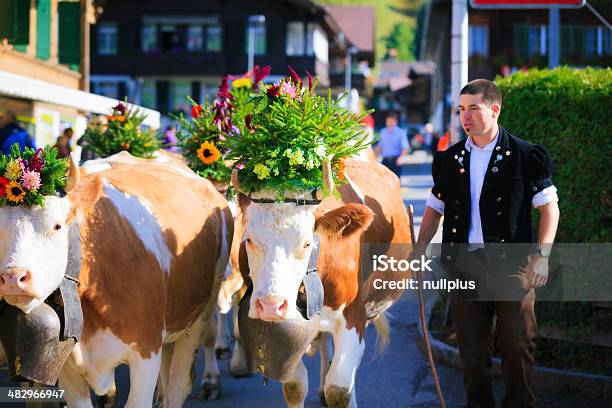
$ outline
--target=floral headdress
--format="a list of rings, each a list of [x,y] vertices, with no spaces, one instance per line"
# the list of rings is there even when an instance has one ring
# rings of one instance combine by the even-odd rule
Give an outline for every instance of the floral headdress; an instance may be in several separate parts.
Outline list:
[[[192,105],[190,121],[182,115],[178,118],[177,137],[179,141],[178,145],[187,159],[189,167],[200,176],[222,183],[229,183],[231,170],[224,161],[227,150],[224,146],[224,141],[240,131],[232,122],[243,122],[245,117],[251,114],[253,108],[252,97],[259,88],[259,84],[270,72],[270,66],[262,68],[256,65],[252,72],[248,72],[240,78],[224,77],[221,82],[215,100],[211,103],[207,100],[201,105],[189,98]],[[229,79],[233,80],[230,87]]]
[[[315,94],[316,83],[308,72],[308,86],[304,85],[290,66],[291,76],[263,89],[255,100],[257,106],[255,115],[246,117],[239,136],[227,140],[226,144],[230,150],[228,158],[236,160],[233,166],[237,171],[239,189],[248,194],[269,191],[275,192],[277,201],[283,201],[287,195],[300,195],[344,182],[344,159],[355,154],[369,146],[368,136],[360,121],[368,112],[358,116],[341,107],[338,100],[333,99],[329,90],[326,98]],[[327,176],[332,183],[323,183],[325,164]]]
[[[11,149],[11,154],[7,156],[0,152],[0,206],[17,206],[21,205],[30,206],[44,206],[46,196],[55,195],[63,191],[67,179],[66,174],[69,162],[65,159],[57,159],[57,149],[49,146],[35,150],[28,147],[21,153],[18,144],[14,144]]]
[[[127,151],[134,156],[148,158],[152,157],[154,152],[162,147],[162,143],[156,131],[152,129],[146,129],[140,128],[147,116],[139,109],[134,107],[130,109],[124,103],[120,103],[112,109],[111,115],[107,116],[108,121],[108,125],[102,125],[90,126],[83,135],[84,141],[84,150],[92,152],[97,157],[107,157],[122,151]]]

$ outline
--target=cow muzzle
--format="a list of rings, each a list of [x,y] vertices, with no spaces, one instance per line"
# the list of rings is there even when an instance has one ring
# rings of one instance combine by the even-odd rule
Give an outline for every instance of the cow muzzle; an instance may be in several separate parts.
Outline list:
[[[15,304],[29,303],[34,298],[38,297],[32,288],[32,274],[30,270],[23,268],[11,268],[0,271],[0,295],[6,298],[8,303]]]
[[[257,317],[265,321],[276,321],[283,320],[289,317],[289,303],[286,297],[270,295],[265,297],[260,297],[255,300],[256,312]]]

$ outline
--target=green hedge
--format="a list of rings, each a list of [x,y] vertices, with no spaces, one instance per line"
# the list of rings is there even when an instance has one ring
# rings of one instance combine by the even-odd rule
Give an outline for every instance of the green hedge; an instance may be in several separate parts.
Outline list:
[[[559,191],[561,216],[557,242],[612,242],[612,69],[588,69],[577,70],[564,67],[551,70],[532,69],[525,73],[518,73],[505,78],[497,78],[496,82],[503,96],[503,104],[500,123],[512,133],[531,142],[542,143],[549,149],[554,161],[553,181]]]

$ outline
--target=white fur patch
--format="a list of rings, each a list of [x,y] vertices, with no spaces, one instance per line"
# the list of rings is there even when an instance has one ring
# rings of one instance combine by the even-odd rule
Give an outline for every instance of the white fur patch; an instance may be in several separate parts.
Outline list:
[[[344,174],[347,181],[359,198],[361,202],[361,204],[365,204],[365,196],[361,189],[349,178],[348,174]]]
[[[148,251],[152,253],[156,258],[160,266],[166,273],[170,272],[173,257],[165,242],[163,231],[155,216],[145,201],[138,197],[129,195],[122,192],[109,183],[105,182],[104,190],[121,215],[128,221]]]

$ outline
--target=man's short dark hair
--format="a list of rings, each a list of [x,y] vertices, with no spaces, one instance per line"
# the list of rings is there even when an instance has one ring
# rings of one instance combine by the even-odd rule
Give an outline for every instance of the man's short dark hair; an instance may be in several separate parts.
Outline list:
[[[398,119],[398,115],[394,112],[390,112],[386,114],[386,118],[388,119],[389,118],[393,119],[397,121]]]
[[[471,81],[464,86],[459,95],[467,94],[472,95],[482,94],[483,101],[486,105],[490,107],[494,103],[498,103],[501,108],[502,103],[502,99],[501,94],[498,88],[495,83],[489,80],[485,79],[478,79]]]

